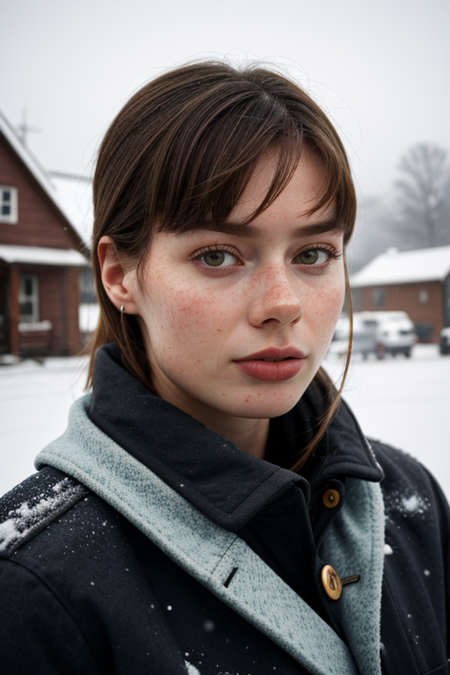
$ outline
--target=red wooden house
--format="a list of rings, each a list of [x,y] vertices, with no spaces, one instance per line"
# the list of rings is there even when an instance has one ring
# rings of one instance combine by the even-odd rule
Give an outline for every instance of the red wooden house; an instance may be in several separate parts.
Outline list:
[[[14,130],[0,112],[0,352],[22,355],[67,355],[77,353],[80,347],[80,337],[78,323],[80,269],[88,265],[87,250],[81,238],[58,202],[58,198],[50,179],[18,138]]]
[[[402,310],[407,312],[415,325],[418,338],[423,342],[439,342],[439,335],[442,328],[450,325],[450,245],[424,249],[401,251],[390,249],[373,260],[361,270],[350,278],[354,311],[389,311]]]

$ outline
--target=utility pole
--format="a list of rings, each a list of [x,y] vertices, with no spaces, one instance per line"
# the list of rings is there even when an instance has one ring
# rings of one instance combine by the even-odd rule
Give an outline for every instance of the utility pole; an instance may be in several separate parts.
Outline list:
[[[28,125],[27,120],[27,106],[23,106],[22,113],[22,122],[17,128],[17,134],[23,145],[27,147],[27,133],[42,133],[42,129],[37,127]]]

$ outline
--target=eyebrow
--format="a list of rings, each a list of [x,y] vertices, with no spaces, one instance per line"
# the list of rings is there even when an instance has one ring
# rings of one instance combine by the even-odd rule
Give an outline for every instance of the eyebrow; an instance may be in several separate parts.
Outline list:
[[[197,224],[195,229],[190,232],[194,235],[196,231],[201,231],[216,232],[249,239],[257,239],[261,237],[261,233],[258,227],[248,224],[242,224],[230,222],[215,223],[211,221],[205,221]],[[318,235],[330,232],[342,232],[346,229],[344,223],[335,219],[300,226],[292,230],[292,238],[298,238]]]

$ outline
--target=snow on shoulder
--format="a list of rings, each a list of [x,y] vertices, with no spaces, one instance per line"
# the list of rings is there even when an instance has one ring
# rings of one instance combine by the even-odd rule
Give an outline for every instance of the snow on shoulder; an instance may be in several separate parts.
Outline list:
[[[46,486],[37,484],[37,494],[24,494],[24,499],[14,507],[0,513],[0,518],[6,516],[0,524],[0,553],[10,553],[25,541],[29,539],[51,523],[50,522],[70,508],[74,504],[87,494],[87,488],[66,476],[52,485]],[[3,498],[4,504],[10,497],[14,497],[15,491],[21,490],[21,485]],[[31,485],[32,477],[22,485]]]

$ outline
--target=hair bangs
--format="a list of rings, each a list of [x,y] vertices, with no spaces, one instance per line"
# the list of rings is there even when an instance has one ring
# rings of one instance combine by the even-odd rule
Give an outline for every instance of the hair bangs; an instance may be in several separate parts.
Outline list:
[[[157,225],[157,231],[185,232],[194,230],[206,220],[225,222],[242,197],[261,157],[273,146],[279,149],[277,165],[271,185],[258,206],[248,220],[253,219],[272,204],[289,182],[298,164],[303,144],[302,135],[284,110],[268,99],[262,107],[259,99],[253,98],[238,107],[234,105],[207,121],[199,131],[198,138],[185,144],[178,137],[176,151],[170,162],[171,178],[166,184],[165,194],[159,196],[154,213],[149,203],[148,215]],[[150,188],[149,193],[154,204],[154,193]]]
[[[205,119],[199,120],[197,134],[180,133],[167,161],[167,177],[161,180],[159,193],[155,192],[154,180],[149,180],[146,215],[154,231],[186,232],[194,230],[208,220],[224,223],[242,198],[259,160],[271,148],[278,148],[278,159],[272,182],[260,203],[250,215],[246,222],[253,220],[273,203],[291,180],[305,147],[313,151],[321,163],[324,171],[324,183],[309,214],[314,213],[335,203],[337,220],[342,224],[346,244],[353,230],[356,213],[356,202],[353,183],[349,168],[336,153],[335,145],[327,139],[310,138],[309,130],[295,120],[294,116],[273,97],[261,97],[258,91],[258,96],[245,101],[239,100],[218,110],[216,101],[212,118],[208,109],[201,111]]]

